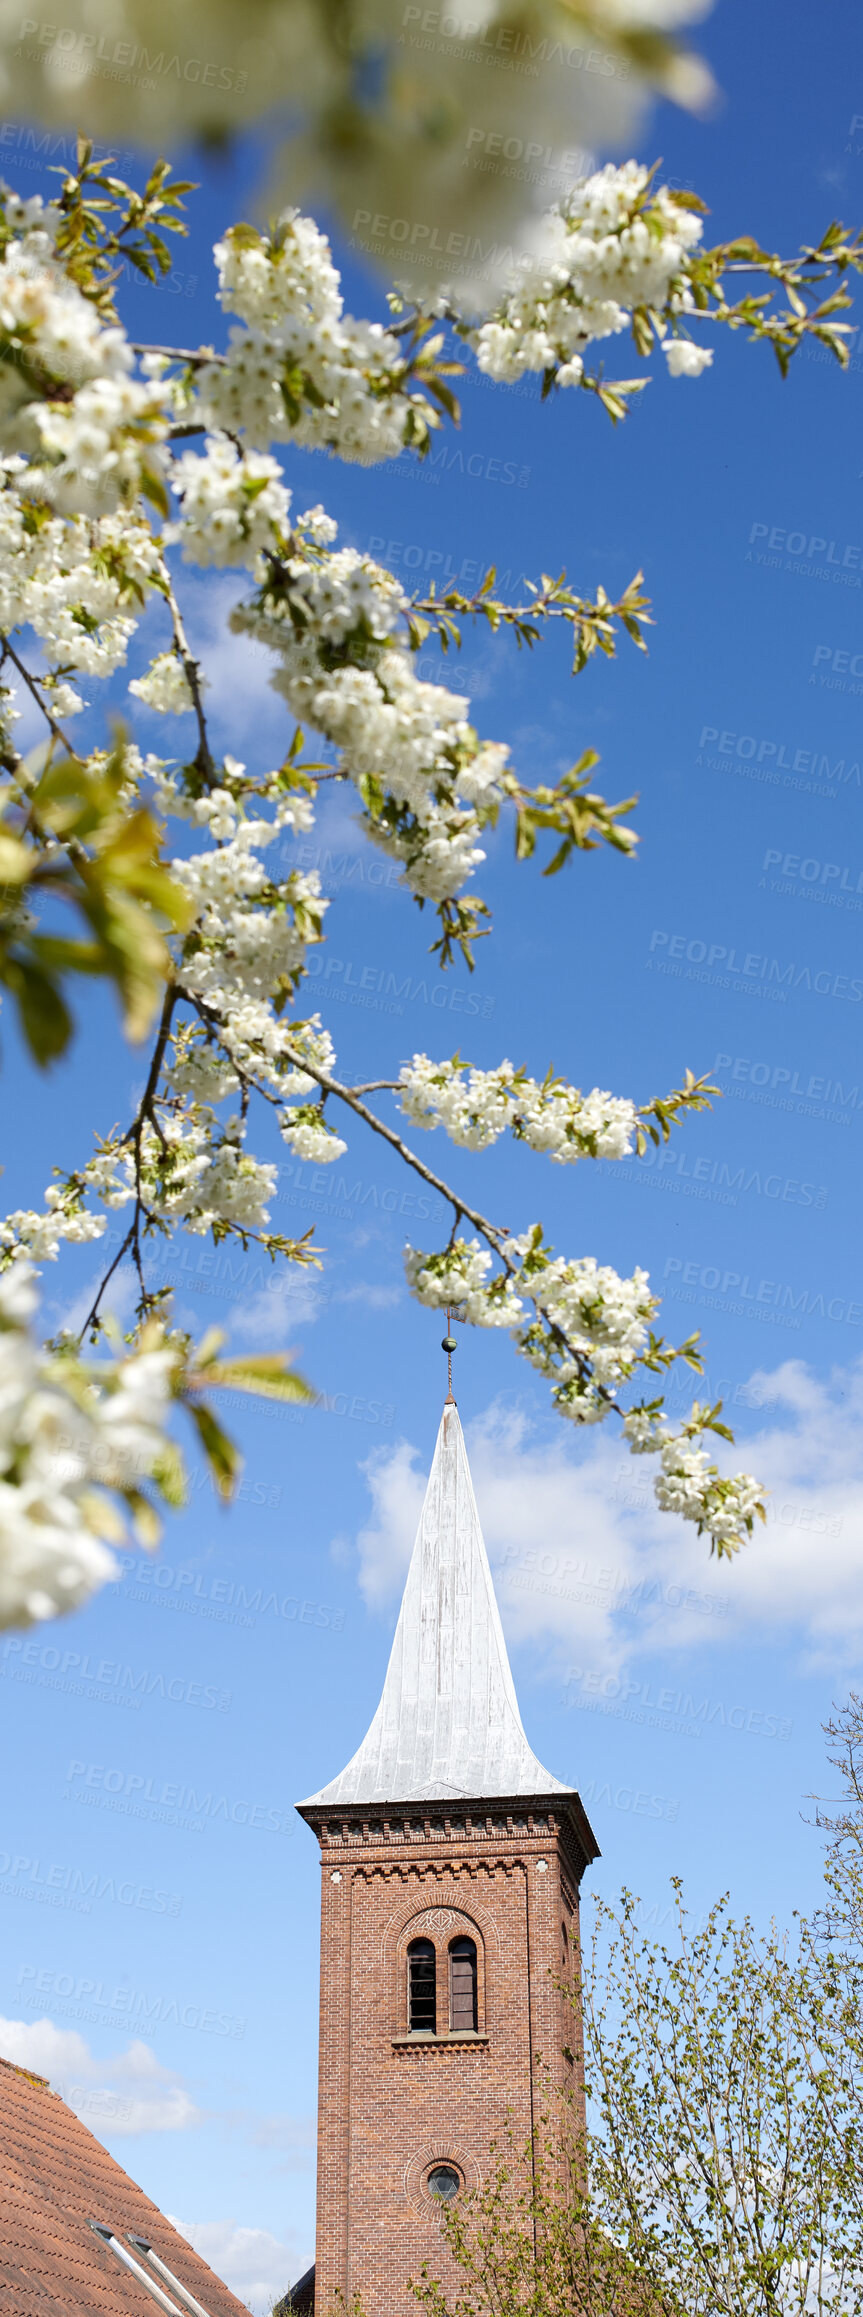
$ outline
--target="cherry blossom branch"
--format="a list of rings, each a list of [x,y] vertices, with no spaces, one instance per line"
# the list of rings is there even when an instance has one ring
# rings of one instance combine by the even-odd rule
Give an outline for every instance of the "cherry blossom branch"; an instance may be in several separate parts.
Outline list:
[[[151,356],[159,356],[197,366],[216,364],[224,366],[226,359],[224,355],[205,349],[194,350],[163,344],[132,342],[132,351],[140,358]]]
[[[165,588],[165,595],[171,612],[175,645],[183,666],[194,706],[199,736],[197,763],[199,770],[211,781],[215,779],[216,769],[210,746],[202,693],[202,681],[200,664],[191,650],[185,631],[181,610],[172,584],[168,582]]]
[[[112,1277],[132,1247],[135,1223],[131,1223],[123,1239],[119,1249],[102,1279],[93,1302],[79,1332],[78,1339],[81,1343],[91,1329],[95,1340],[99,1306]]]
[[[7,658],[11,660],[45,718],[53,735],[62,745],[69,755],[75,755],[74,750],[66,735],[46,704],[41,691],[38,679],[30,673],[14,648],[8,636],[4,634],[0,639],[2,650],[0,654],[0,668]]]
[[[642,629],[652,623],[648,599],[642,592],[643,572],[639,570],[617,602],[609,598],[602,584],[598,588],[595,602],[575,595],[567,586],[565,572],[554,579],[544,574],[540,585],[532,586],[528,602],[511,606],[494,596],[495,568],[490,567],[479,587],[470,596],[451,586],[438,594],[434,581],[427,596],[412,596],[408,616],[412,644],[418,647],[432,630],[437,630],[444,652],[452,641],[460,649],[461,637],[458,620],[484,618],[494,633],[500,625],[514,628],[519,645],[532,646],[540,637],[539,621],[565,620],[574,630],[574,672],[579,674],[597,648],[613,658],[615,650],[615,621],[619,621],[639,649],[647,651]]]
[[[177,984],[169,983],[166,988],[159,1025],[152,1053],[145,1086],[135,1117],[123,1140],[132,1144],[134,1154],[136,1194],[133,1218],[119,1250],[102,1280],[80,1332],[79,1341],[96,1326],[100,1303],[111,1278],[127,1252],[132,1251],[144,1302],[151,1301],[146,1288],[140,1241],[141,1220],[153,1221],[152,1211],[143,1199],[141,1177],[142,1142],[145,1123],[151,1124],[165,1152],[167,1144],[155,1107],[155,1097],[178,996]]]
[[[141,1145],[145,1123],[151,1123],[165,1151],[167,1145],[155,1108],[155,1095],[171,1028],[173,1013],[180,993],[176,984],[172,982],[166,986],[161,1015],[145,1086],[136,1117],[124,1139],[132,1142],[136,1161],[136,1174],[140,1174]]]
[[[511,1274],[514,1268],[504,1252],[505,1229],[497,1226],[470,1205],[437,1175],[412,1151],[399,1134],[368,1108],[357,1089],[349,1088],[320,1067],[302,1051],[287,1049],[288,1059],[319,1085],[323,1093],[343,1102],[374,1132],[381,1136],[409,1167],[420,1175],[427,1185],[438,1192],[454,1210],[456,1225],[462,1217],[478,1230]],[[270,1102],[281,1108],[277,1097],[258,1087]],[[388,1090],[385,1082],[381,1082],[381,1090]]]
[[[511,1258],[506,1243],[510,1235],[506,1227],[495,1225],[424,1163],[396,1131],[388,1126],[362,1099],[362,1090],[348,1087],[301,1050],[287,1048],[287,1057],[320,1087],[323,1094],[339,1100],[394,1149],[400,1158],[453,1208],[453,1223],[447,1249],[453,1248],[461,1218],[472,1224],[501,1264],[504,1274],[526,1291],[549,1334],[551,1348],[574,1363],[582,1380],[592,1381],[600,1402],[623,1419],[625,1413],[611,1391],[595,1377],[590,1355],[570,1339],[564,1326],[555,1321],[531,1293],[529,1281]],[[702,1366],[694,1337],[670,1353],[651,1333],[646,1350],[635,1364],[655,1370],[670,1365],[673,1359],[682,1355],[696,1370]],[[704,1108],[703,1081],[694,1081],[688,1073],[691,1083],[677,1105]],[[381,1090],[397,1091],[400,1083],[377,1082]],[[258,1088],[275,1107],[280,1107],[277,1097]],[[672,1112],[663,1128],[666,1141]]]

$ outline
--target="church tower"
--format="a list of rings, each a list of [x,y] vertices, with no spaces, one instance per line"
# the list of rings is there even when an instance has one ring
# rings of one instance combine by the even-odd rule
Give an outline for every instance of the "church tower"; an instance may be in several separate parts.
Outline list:
[[[445,2282],[450,2266],[440,2231],[440,2199],[478,2188],[488,2169],[490,2144],[510,2123],[519,2146],[533,2127],[538,2060],[560,2081],[571,2075],[572,2013],[555,1985],[569,1965],[581,1874],[599,1853],[578,1795],[542,1768],[523,1730],[479,1521],[457,1408],[450,1396],[444,1410],[380,1704],[360,1749],[340,1774],[298,1807],[321,1846],[322,1886],[317,2249],[314,2298],[317,2317],[329,2317],[337,2294],[359,2294],[367,2317],[412,2317],[415,2306],[407,2285],[427,2258]]]

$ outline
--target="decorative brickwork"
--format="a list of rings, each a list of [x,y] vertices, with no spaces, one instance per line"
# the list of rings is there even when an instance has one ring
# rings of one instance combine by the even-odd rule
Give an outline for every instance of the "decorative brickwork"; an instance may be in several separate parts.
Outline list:
[[[578,1881],[596,1846],[576,1796],[561,1801],[476,1800],[464,1815],[427,1802],[388,1818],[344,1820],[309,1804],[302,1813],[320,1837],[322,1861],[322,1906],[317,2258],[315,2292],[316,2317],[329,2317],[337,2293],[359,2293],[367,2317],[413,2317],[408,2281],[427,2259],[445,2281],[449,2272],[438,2203],[427,2187],[429,2171],[450,2164],[469,2190],[487,2174],[490,2146],[510,2118],[517,2140],[526,2140],[533,2125],[538,2062],[560,2081],[573,2070],[562,2051],[574,2043],[572,2012],[557,1989],[577,1923]],[[433,1940],[437,1962],[437,2033],[432,2037],[407,2033],[407,1946],[417,1936]],[[467,1935],[477,1949],[477,2031],[449,2033],[449,1943]]]

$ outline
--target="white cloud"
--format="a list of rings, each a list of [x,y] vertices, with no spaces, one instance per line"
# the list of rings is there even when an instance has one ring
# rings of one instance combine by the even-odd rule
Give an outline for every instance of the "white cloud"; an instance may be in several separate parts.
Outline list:
[[[293,720],[285,702],[273,690],[269,680],[277,664],[275,656],[247,636],[232,634],[228,622],[234,606],[254,592],[251,575],[238,569],[219,580],[184,571],[181,590],[191,647],[203,665],[207,679],[205,706],[211,729],[218,733],[218,745],[231,747],[242,761],[249,740],[250,721],[253,717],[255,746],[277,751],[272,761],[278,762],[290,735]],[[164,732],[172,729],[160,715],[151,719]]]
[[[0,2018],[0,2056],[48,2078],[53,2088],[98,2137],[182,2130],[198,2123],[202,2118],[178,2074],[164,2067],[145,2043],[133,2040],[126,2050],[104,2060],[95,2057],[78,2031],[59,2028],[47,2017],[30,2023]]]
[[[237,1305],[230,1325],[232,1335],[265,1348],[281,1345],[301,1324],[313,1325],[329,1305],[360,1303],[369,1310],[388,1309],[402,1301],[403,1288],[360,1282],[344,1291],[322,1283],[318,1273],[311,1270],[275,1272],[272,1281],[246,1302]]]
[[[850,1666],[863,1651],[863,1590],[859,1581],[863,1557],[863,1359],[820,1380],[802,1361],[788,1361],[772,1372],[760,1371],[750,1380],[751,1392],[763,1400],[770,1416],[746,1442],[740,1461],[760,1473],[771,1492],[767,1527],[733,1573],[737,1631],[751,1625],[763,1631],[780,1621],[800,1629],[807,1636],[809,1665]]]
[[[115,1252],[115,1245],[104,1249],[101,1262],[71,1301],[46,1293],[43,1309],[55,1332],[79,1335],[91,1308],[97,1291]],[[124,1263],[113,1275],[100,1306],[103,1317],[112,1316],[122,1328],[130,1327],[139,1292],[139,1282],[132,1263]]]
[[[579,1442],[569,1432],[540,1437],[523,1414],[495,1404],[467,1429],[473,1479],[505,1628],[511,1641],[534,1643],[556,1673],[570,1657],[610,1672],[650,1650],[721,1646],[783,1633],[800,1647],[805,1666],[847,1667],[863,1653],[863,1361],[822,1381],[796,1361],[751,1378],[747,1396],[762,1411],[756,1427],[732,1449],[716,1444],[721,1467],[755,1471],[770,1492],[767,1524],[732,1563],[715,1561],[691,1524],[658,1512],[652,1492],[653,1459],[629,1457],[608,1429]],[[371,1606],[390,1604],[398,1597],[407,1567],[425,1486],[426,1458],[405,1441],[373,1456],[364,1467],[372,1498],[372,1517],[356,1538],[360,1588]]]
[[[313,1324],[319,1317],[324,1306],[331,1298],[331,1292],[318,1285],[318,1274],[311,1270],[283,1273],[275,1272],[272,1281],[246,1301],[237,1304],[230,1320],[230,1335],[264,1349],[283,1348],[286,1340],[299,1326]]]
[[[299,2241],[293,2234],[278,2238],[267,2230],[237,2225],[232,2219],[188,2223],[169,2213],[170,2222],[240,2299],[257,2311],[264,2312],[296,2282],[313,2257],[310,2252],[305,2259],[297,2249]]]
[[[360,800],[352,782],[338,783],[319,792],[315,807],[314,832],[301,841],[332,856],[341,853],[351,856],[362,850],[372,853],[374,849],[362,829]],[[389,889],[383,885],[374,889],[375,907],[379,907],[379,896]],[[319,744],[315,741],[315,754]]]
[[[14,743],[19,752],[25,754],[48,738],[48,728],[37,704],[29,690],[23,683],[10,684],[9,689],[14,692],[14,706],[17,711],[17,720],[14,727]],[[34,673],[41,674],[45,664],[45,655],[38,651],[34,653],[28,651],[28,661]],[[9,669],[9,676],[13,675],[15,670]]]
[[[375,1451],[363,1466],[375,1508],[372,1522],[357,1535],[360,1589],[371,1607],[386,1603],[399,1591],[405,1576],[424,1495],[426,1474],[418,1465],[419,1452],[403,1440],[392,1449]]]

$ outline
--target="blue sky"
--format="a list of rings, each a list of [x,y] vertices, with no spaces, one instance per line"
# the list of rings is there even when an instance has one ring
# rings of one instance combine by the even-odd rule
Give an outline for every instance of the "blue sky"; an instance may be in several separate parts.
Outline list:
[[[322,821],[304,857],[334,896],[321,972],[343,1069],[373,1078],[414,1050],[516,1060],[647,1099],[692,1069],[716,1071],[727,1097],[674,1141],[669,1163],[555,1171],[527,1153],[449,1154],[449,1172],[513,1227],[539,1215],[557,1246],[651,1272],[671,1334],[703,1329],[709,1385],[730,1403],[745,1457],[771,1485],[771,1520],[742,1562],[717,1568],[692,1533],[652,1512],[641,1464],[552,1420],[540,1385],[494,1335],[461,1339],[456,1386],[527,1731],[540,1757],[584,1794],[603,1850],[591,1886],[641,1892],[647,1921],[663,1921],[670,1873],[681,1872],[696,1910],[725,1888],[761,1922],[817,1900],[820,1854],[807,1796],[828,1785],[820,1723],[859,1673],[863,1526],[863,1295],[856,1226],[863,1106],[863,577],[859,419],[863,354],[845,376],[808,351],[783,385],[769,350],[725,340],[699,383],[657,377],[616,434],[592,402],[465,383],[462,428],[435,465],[351,472],[298,452],[284,457],[300,506],[322,498],[349,539],[409,573],[497,565],[512,581],[565,566],[579,588],[617,591],[642,567],[656,618],[647,660],[629,648],[572,682],[561,642],[531,656],[467,637],[461,672],[481,725],[533,780],[553,775],[594,744],[606,795],[640,791],[638,864],[597,853],[550,883],[512,861],[508,831],[493,837],[480,883],[496,914],[471,983],[460,968],[442,983],[425,947],[433,932],[362,843],[344,806]],[[314,1841],[291,1807],[348,1759],[377,1702],[444,1387],[439,1323],[404,1295],[401,1244],[437,1245],[441,1218],[367,1135],[326,1175],[287,1159],[262,1128],[256,1148],[281,1162],[279,1228],[315,1226],[327,1266],[274,1296],[254,1266],[190,1242],[176,1263],[178,1314],[198,1328],[219,1319],[239,1343],[292,1344],[326,1404],[309,1411],[231,1410],[247,1456],[240,1502],[226,1514],[197,1474],[188,1511],[83,1615],[0,1646],[6,1794],[0,1840],[0,1934],[2,2049],[42,2065],[126,2166],[257,2309],[301,2271],[313,2247],[318,1872]],[[786,249],[863,206],[863,76],[855,11],[839,0],[826,39],[809,6],[784,9],[781,27],[729,0],[701,33],[725,97],[707,124],[660,111],[639,149],[707,198],[717,238],[747,229]],[[126,1107],[140,1073],[105,999],[64,1067],[36,1080],[4,1025],[6,1204],[37,1203],[54,1160],[73,1164]],[[129,298],[136,334],[208,338],[211,240],[251,205],[259,159],[245,149],[207,166],[172,291]],[[286,725],[261,663],[235,643],[219,652],[212,697],[219,736],[240,755],[282,744]],[[216,642],[240,579],[190,577],[184,594],[195,639]],[[46,1276],[51,1324],[68,1314],[94,1274],[86,1249]],[[340,251],[352,310],[379,312],[380,288],[351,251]],[[6,131],[5,171],[26,192],[45,181],[26,140]],[[441,1137],[423,1155],[447,1168]]]

